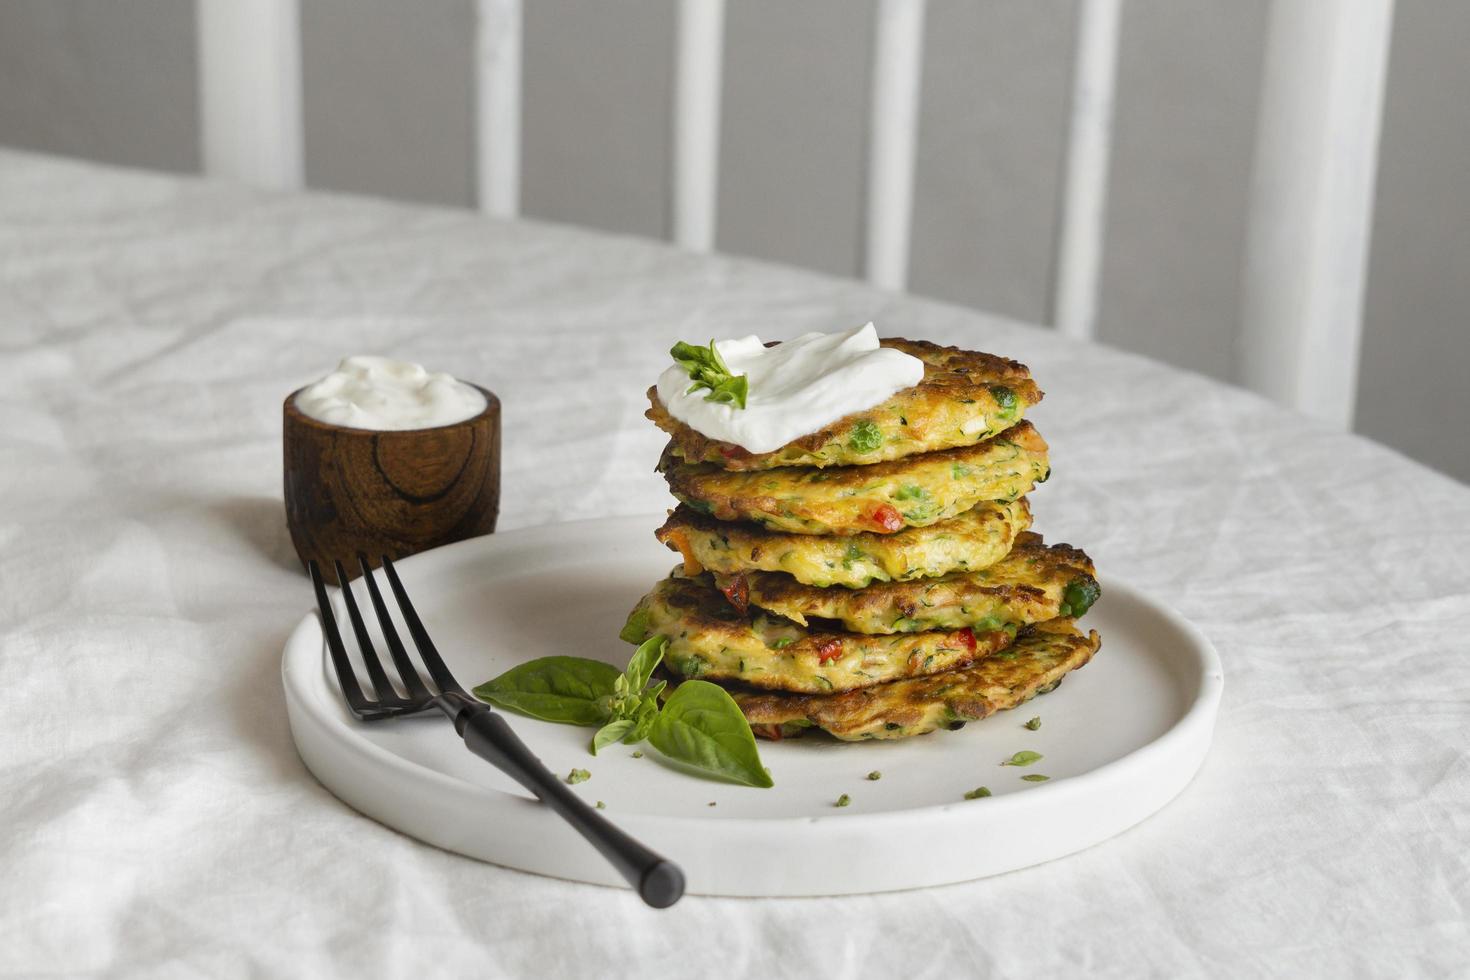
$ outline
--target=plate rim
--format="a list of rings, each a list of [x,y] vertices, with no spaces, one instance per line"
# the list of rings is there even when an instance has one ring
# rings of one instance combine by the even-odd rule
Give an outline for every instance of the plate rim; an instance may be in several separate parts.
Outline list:
[[[1058,779],[1020,793],[1005,794],[988,801],[985,811],[994,813],[1064,801],[1067,796],[1091,791],[1095,784],[1147,763],[1150,757],[1169,753],[1175,746],[1184,747],[1204,730],[1207,753],[1224,688],[1223,665],[1213,645],[1201,630],[1170,605],[1123,579],[1109,575],[1105,581],[1105,595],[1121,593],[1126,601],[1140,605],[1189,638],[1189,649],[1200,670],[1200,680],[1183,711],[1164,733],[1125,754],[1078,775]],[[392,752],[321,711],[298,685],[304,686],[312,672],[291,670],[294,651],[311,641],[321,655],[316,667],[324,668],[325,644],[317,611],[311,609],[290,633],[282,653],[281,670],[283,688],[325,728],[339,732],[339,739],[360,756],[386,765],[389,769],[460,791],[466,788],[496,796],[511,804],[539,805],[536,799],[495,787],[470,782]],[[733,829],[780,829],[841,821],[843,829],[858,833],[867,827],[880,828],[896,820],[930,819],[975,812],[972,802],[959,800],[876,812],[763,817],[704,815],[698,819],[702,827],[716,825]],[[657,525],[663,515],[609,515],[604,517],[539,524],[467,539],[418,553],[395,562],[401,568],[475,548],[498,547],[498,542],[530,534],[620,523]],[[668,814],[620,813],[619,824],[653,826],[667,822],[684,823],[692,818]],[[340,588],[328,587],[333,602],[340,602]],[[329,687],[331,697],[342,697]]]

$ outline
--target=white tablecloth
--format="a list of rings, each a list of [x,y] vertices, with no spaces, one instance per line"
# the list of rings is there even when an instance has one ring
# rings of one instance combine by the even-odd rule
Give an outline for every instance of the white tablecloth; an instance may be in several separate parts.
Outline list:
[[[644,976],[1438,975],[1467,969],[1470,933],[1470,489],[1360,438],[1329,432],[1242,392],[1142,359],[965,311],[808,274],[555,227],[321,195],[278,196],[217,184],[0,152],[0,761],[0,968],[11,973]],[[348,352],[384,352],[447,369],[497,390],[506,408],[502,528],[666,507],[666,489],[650,470],[662,439],[641,417],[644,392],[674,339],[847,327],[873,317],[884,331],[993,350],[1027,361],[1049,394],[1033,418],[1052,444],[1055,478],[1034,497],[1040,531],[1087,547],[1101,568],[1164,596],[1215,640],[1228,680],[1215,746],[1199,777],[1171,807],[1120,837],[1062,861],[977,883],[909,893],[813,900],[688,899],[665,913],[646,911],[631,893],[556,881],[476,863],[415,842],[351,812],[315,783],[293,751],[278,679],[280,648],[310,599],[284,527],[280,485],[280,400]]]

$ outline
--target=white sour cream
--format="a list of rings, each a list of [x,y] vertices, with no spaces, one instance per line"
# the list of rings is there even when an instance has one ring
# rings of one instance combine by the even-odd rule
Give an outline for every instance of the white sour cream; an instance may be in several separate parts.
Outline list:
[[[920,383],[924,373],[923,361],[898,350],[880,347],[873,323],[853,330],[831,334],[809,333],[767,349],[756,335],[716,342],[716,348],[732,373],[749,378],[746,408],[705,401],[705,390],[686,393],[692,381],[686,371],[676,364],[660,374],[656,392],[671,416],[712,439],[733,443],[752,453],[771,452],[799,437],[816,431],[843,417],[877,406],[897,392]]]
[[[480,391],[446,373],[431,373],[419,364],[374,356],[351,356],[342,360],[337,369],[297,395],[295,405],[304,415],[322,422],[358,429],[393,431],[437,427],[473,418],[486,408],[486,399]]]

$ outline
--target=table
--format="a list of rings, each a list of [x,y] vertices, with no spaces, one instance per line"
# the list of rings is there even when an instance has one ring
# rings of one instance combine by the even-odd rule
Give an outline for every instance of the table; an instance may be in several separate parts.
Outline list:
[[[4,793],[0,801],[0,969],[135,974],[405,975],[416,970],[489,976],[1433,975],[1466,969],[1470,935],[1470,489],[1359,437],[1331,432],[1246,393],[1154,362],[977,313],[818,275],[581,230],[320,194],[288,195],[0,151],[0,624]],[[650,470],[663,440],[640,413],[671,340],[846,327],[873,318],[882,331],[993,350],[1026,361],[1049,394],[1033,417],[1053,446],[1054,479],[1034,496],[1038,530],[1088,547],[1103,573],[1123,576],[1175,604],[1217,643],[1228,679],[1215,748],[1193,785],[1165,811],[1118,838],[1060,862],[976,883],[911,893],[815,900],[687,899],[670,912],[650,913],[628,892],[569,884],[475,863],[415,842],[352,813],[316,784],[293,752],[278,679],[280,648],[311,600],[282,522],[279,406],[285,394],[354,352],[384,352],[452,371],[500,393],[506,423],[502,527],[664,509],[666,489]]]

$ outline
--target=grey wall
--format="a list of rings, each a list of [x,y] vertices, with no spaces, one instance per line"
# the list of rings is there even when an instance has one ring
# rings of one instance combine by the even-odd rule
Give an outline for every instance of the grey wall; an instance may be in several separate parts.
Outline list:
[[[1129,0],[1125,10],[1100,326],[1103,340],[1231,380],[1244,220],[1267,0]],[[1076,0],[929,0],[911,283],[917,292],[1035,320],[1046,315]],[[1470,201],[1470,59],[1470,4],[1398,0],[1368,296],[1358,429],[1463,479],[1470,480]],[[850,276],[858,271],[866,98],[873,0],[732,0],[728,8],[718,247]],[[473,203],[473,0],[302,0],[307,172],[312,186],[458,205]],[[674,0],[537,0],[526,5],[523,207],[533,216],[644,235],[665,235]],[[191,0],[3,0],[0,4],[0,143],[186,172],[198,167]]]
[[[193,0],[131,0],[126,5],[106,0],[0,0],[0,143],[142,167],[191,172],[199,168]]]

